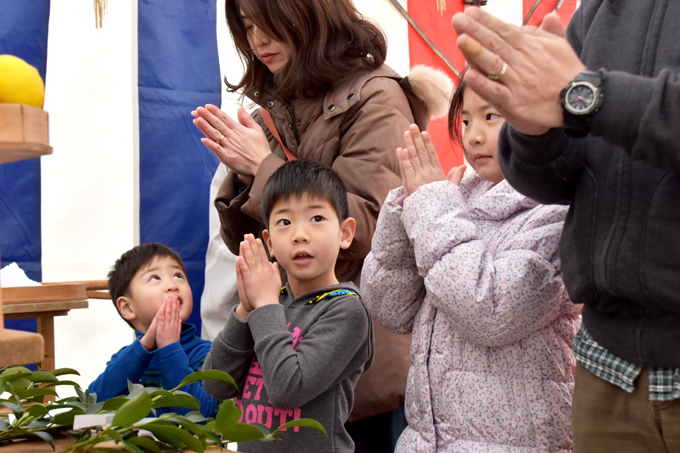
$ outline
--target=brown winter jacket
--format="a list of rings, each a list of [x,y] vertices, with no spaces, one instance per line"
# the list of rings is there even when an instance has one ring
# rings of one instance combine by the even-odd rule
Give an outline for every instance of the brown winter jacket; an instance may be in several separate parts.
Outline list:
[[[357,227],[352,245],[346,250],[341,250],[336,265],[336,275],[339,281],[353,281],[358,287],[363,260],[370,250],[372,237],[382,204],[390,190],[402,184],[395,149],[404,146],[403,133],[415,122],[423,131],[427,128],[429,118],[427,93],[415,93],[408,78],[403,78],[386,65],[341,81],[323,96],[313,99],[296,99],[289,107],[264,90],[259,97],[255,91],[248,93],[248,97],[270,112],[281,138],[297,158],[318,161],[334,169],[342,179],[348,192],[349,213],[356,221]],[[267,180],[286,160],[285,153],[256,110],[253,115],[267,135],[272,153],[261,164],[252,184],[244,188],[235,179],[235,174],[229,172],[216,197],[215,203],[220,219],[222,236],[229,249],[237,255],[245,233],[251,233],[260,238],[264,226],[261,220],[262,191]],[[376,325],[376,352],[374,365],[360,380],[356,390],[355,407],[350,420],[376,415],[401,406],[410,359],[408,355],[409,336],[394,334]],[[448,101],[447,87],[434,87],[444,102]],[[389,393],[379,402],[374,400],[379,393]]]

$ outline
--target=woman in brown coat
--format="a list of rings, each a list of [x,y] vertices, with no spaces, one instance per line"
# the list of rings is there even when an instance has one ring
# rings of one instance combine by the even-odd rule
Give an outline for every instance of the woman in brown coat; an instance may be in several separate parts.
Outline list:
[[[403,132],[414,122],[424,131],[432,114],[445,114],[452,85],[447,77],[428,68],[416,68],[408,78],[403,78],[384,64],[387,49],[384,35],[378,27],[363,19],[350,0],[226,0],[226,19],[236,48],[245,66],[245,74],[237,84],[226,82],[229,90],[241,93],[260,107],[250,116],[242,107],[234,120],[212,104],[193,111],[195,125],[206,135],[202,141],[230,170],[215,200],[220,217],[222,237],[231,251],[236,253],[245,233],[259,234],[263,228],[260,212],[262,190],[270,175],[288,159],[306,159],[318,161],[334,169],[343,180],[348,192],[350,215],[356,219],[357,228],[351,248],[340,252],[335,273],[340,281],[359,282],[364,257],[368,254],[379,211],[388,192],[402,183],[395,149],[403,145]],[[384,413],[402,404],[406,375],[409,365],[407,339],[376,326],[376,356],[373,368],[364,375],[357,386],[353,420]],[[400,433],[379,433],[373,427],[370,436],[393,445]],[[383,449],[371,444],[370,451],[391,451],[390,447]],[[356,437],[358,452],[363,449]],[[263,116],[271,117],[269,126]]]

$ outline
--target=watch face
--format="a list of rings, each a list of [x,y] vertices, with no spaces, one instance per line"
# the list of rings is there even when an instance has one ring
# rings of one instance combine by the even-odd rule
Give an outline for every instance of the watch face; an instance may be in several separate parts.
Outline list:
[[[596,97],[595,92],[596,88],[591,84],[587,82],[582,81],[574,83],[566,93],[565,108],[574,115],[585,115],[591,112],[596,107]]]

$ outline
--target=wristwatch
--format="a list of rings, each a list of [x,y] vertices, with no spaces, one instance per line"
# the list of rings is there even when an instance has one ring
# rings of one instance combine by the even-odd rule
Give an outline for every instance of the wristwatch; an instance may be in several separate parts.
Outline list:
[[[575,77],[576,78],[565,87],[560,94],[563,111],[564,125],[564,132],[568,135],[574,137],[585,137],[589,132],[589,121],[601,107],[603,103],[603,96],[602,87],[603,77],[601,73],[594,71],[585,70]]]

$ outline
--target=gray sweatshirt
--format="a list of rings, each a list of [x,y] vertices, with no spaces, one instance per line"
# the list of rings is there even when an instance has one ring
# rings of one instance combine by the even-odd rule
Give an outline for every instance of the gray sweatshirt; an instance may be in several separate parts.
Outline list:
[[[209,380],[204,381],[204,388],[212,396],[219,399],[237,397],[237,404],[244,410],[241,422],[262,424],[273,430],[293,419],[311,418],[321,423],[328,433],[328,438],[313,428],[290,429],[277,435],[282,440],[275,445],[258,441],[239,444],[239,452],[354,452],[354,444],[343,426],[353,406],[354,387],[362,372],[369,368],[373,358],[373,334],[370,316],[360,299],[358,289],[351,283],[343,283],[304,294],[294,299],[288,286],[282,289],[278,305],[268,305],[252,311],[245,322],[240,321],[233,311],[225,327],[213,342],[211,350],[204,363],[204,369],[218,369],[228,373],[236,380],[238,391],[226,383]]]

